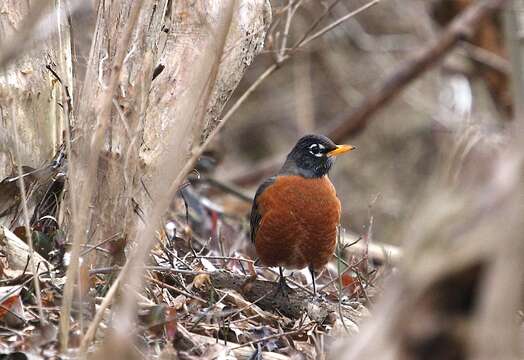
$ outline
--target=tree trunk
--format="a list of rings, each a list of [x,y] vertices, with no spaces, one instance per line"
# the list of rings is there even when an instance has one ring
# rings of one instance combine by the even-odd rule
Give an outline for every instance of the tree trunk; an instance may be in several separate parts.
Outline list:
[[[265,33],[270,22],[270,8],[267,0],[241,0],[234,2],[234,13],[231,24],[227,24],[227,33],[223,55],[217,32],[230,2],[199,1],[199,2],[158,0],[144,2],[120,71],[119,85],[114,95],[110,118],[99,163],[95,189],[91,202],[94,209],[91,220],[91,243],[98,243],[116,234],[120,240],[126,239],[139,218],[135,215],[133,203],[138,202],[142,214],[147,214],[153,201],[163,194],[167,186],[182,168],[195,145],[199,144],[218,123],[221,111],[246,69],[263,46]],[[91,135],[96,131],[97,119],[107,84],[110,80],[111,67],[121,40],[125,34],[127,21],[136,1],[100,1],[91,52],[76,117],[76,150],[78,175],[75,179],[81,182],[90,181],[86,154],[93,150]]]
[[[63,62],[66,54],[69,50],[66,39],[69,32],[61,26],[58,32],[44,42],[40,42],[24,55],[19,57],[0,72],[0,179],[13,172],[12,162],[14,158],[14,137],[12,129],[13,119],[15,119],[19,137],[20,157],[19,161],[24,165],[35,167],[50,159],[53,153],[62,140],[61,135],[63,124],[62,112],[59,105],[60,91],[60,85],[45,66],[49,66],[55,70],[57,66]],[[15,33],[21,31],[24,17],[29,13],[28,2],[13,0],[3,1],[0,13],[0,43],[4,44]],[[62,36],[62,50],[58,45]]]
[[[71,62],[70,31],[62,16],[58,22],[56,18],[46,24],[47,30],[53,34],[46,39],[35,36],[24,41],[19,47],[28,49],[25,54],[15,53],[14,60],[3,67],[0,65],[0,179],[16,174],[16,163],[36,168],[49,161],[62,142],[62,134],[64,127],[64,118],[62,109],[61,84],[52,72],[61,74],[61,80],[67,87],[72,79]],[[23,37],[30,12],[28,2],[9,0],[3,2],[0,14],[0,41],[3,51],[7,52],[10,40]],[[10,224],[13,219],[10,215],[0,219],[0,224]],[[20,154],[16,155],[14,124],[15,122],[18,138],[17,144]],[[39,4],[43,10],[50,5],[48,0]],[[55,0],[55,4],[58,10],[63,10],[59,0]],[[7,202],[13,199],[2,199]]]

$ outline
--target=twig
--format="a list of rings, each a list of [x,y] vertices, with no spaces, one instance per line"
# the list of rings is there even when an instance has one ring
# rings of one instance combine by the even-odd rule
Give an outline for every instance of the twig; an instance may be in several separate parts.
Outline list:
[[[341,0],[334,0],[325,10],[322,15],[317,18],[311,25],[308,29],[302,36],[295,44],[295,45],[291,48],[296,49],[300,46],[313,30],[315,30],[322,21],[328,16],[331,11],[340,1]]]
[[[304,291],[310,295],[314,295],[313,291],[306,287],[294,280],[290,277],[286,277],[286,281],[288,281],[292,284],[296,286]],[[268,268],[269,271],[276,275],[279,275],[279,273],[270,268]]]
[[[359,283],[359,288],[362,289],[362,293],[368,304],[371,304],[371,301],[368,295],[366,290],[368,286],[369,282],[366,281],[364,282],[360,272],[358,271],[355,272],[358,281]]]
[[[88,159],[86,172],[85,185],[82,190],[83,196],[81,197],[76,220],[73,227],[73,245],[71,251],[71,260],[66,274],[67,280],[64,288],[63,303],[60,318],[60,346],[63,352],[66,350],[68,345],[71,305],[79,260],[81,239],[83,239],[88,221],[89,201],[93,192],[99,160],[99,156],[105,138],[105,134],[110,122],[112,104],[112,100],[118,85],[123,62],[126,55],[133,31],[142,7],[143,0],[137,0],[132,7],[128,21],[125,28],[114,58],[110,80],[108,87],[105,89],[101,98],[102,103],[98,113],[97,122],[91,141],[88,155]],[[80,179],[73,179],[74,182]]]
[[[524,72],[523,68],[524,64],[524,48],[522,34],[524,30],[521,28],[522,24],[522,2],[518,1],[512,0],[505,13],[505,33],[511,59],[512,79],[512,86],[515,110],[515,118],[520,129],[520,131],[524,130],[524,104],[522,100],[524,95]]]
[[[81,341],[79,349],[79,354],[85,354],[90,343],[94,337],[99,324],[103,318],[105,311],[112,302],[114,295],[115,295],[121,281],[126,272],[124,270],[130,263],[128,262],[124,267],[115,280],[105,296],[96,313],[94,318],[90,324],[86,332]]]
[[[231,314],[226,317],[226,319],[231,318],[251,308],[256,305],[259,301],[261,301],[271,294],[268,292],[249,304],[245,306]],[[255,315],[258,316],[260,316],[260,314]],[[234,321],[230,322],[232,323],[236,322]],[[245,319],[240,319],[243,320],[247,320]]]
[[[286,296],[278,295],[275,293],[276,287],[275,283],[270,281],[255,279],[237,274],[224,271],[215,271],[209,275],[213,287],[217,289],[232,289],[242,294],[246,300],[253,302],[257,301],[257,306],[266,311],[276,311],[292,319],[297,319],[306,314],[312,319],[316,321],[321,322],[325,320],[329,313],[337,310],[337,304],[319,297],[313,297],[307,290],[302,287],[295,288]],[[354,309],[344,307],[343,312],[346,317],[355,323],[363,315]],[[268,293],[274,295],[265,297]]]
[[[347,334],[349,334],[349,330],[345,322],[344,317],[342,313],[342,297],[343,285],[341,264],[342,264],[341,254],[343,246],[341,241],[341,237],[342,227],[338,225],[337,230],[337,258],[337,272],[339,285],[338,288],[338,311],[340,320]]]
[[[87,249],[83,251],[80,256],[82,257],[85,253],[88,253],[94,250],[96,250],[104,253],[109,255],[111,252],[109,250],[102,248],[98,245],[83,244],[79,245],[83,248],[85,248]],[[68,242],[64,244],[71,247],[72,243]]]
[[[250,346],[255,344],[269,340],[286,336],[294,335],[302,332],[309,328],[317,326],[315,325],[317,324],[312,324],[310,323],[296,330],[285,332],[280,334],[276,334],[268,336],[255,340],[233,347],[230,348],[230,350],[235,350],[246,346]]]
[[[2,310],[2,312],[6,312],[17,318],[19,320],[25,325],[27,324],[27,320],[25,319],[21,316],[17,314],[8,307],[5,306],[0,303],[0,310]]]
[[[34,275],[34,274],[27,279],[21,284],[14,286],[6,292],[5,292],[3,297],[1,298],[0,299],[0,303],[2,303],[22,288],[27,284],[32,281],[35,276]]]
[[[30,226],[30,220],[27,202],[27,195],[25,186],[25,182],[22,176],[23,172],[22,168],[19,144],[18,130],[16,120],[16,108],[14,103],[11,99],[11,112],[12,126],[15,144],[15,155],[17,160],[18,182],[21,198],[24,219],[24,223],[27,243],[30,251],[30,265],[33,275],[35,290],[35,295],[37,302],[39,314],[39,320],[41,325],[45,325],[47,322],[44,316],[42,301],[41,296],[40,285],[35,262],[35,253],[33,243],[32,234]]]
[[[236,358],[240,360],[244,360],[253,359],[253,351],[250,349],[244,349],[243,347],[234,349],[230,346],[238,346],[238,344],[233,342],[229,341],[229,350],[231,350]],[[200,343],[209,344],[216,344],[216,338],[214,338],[189,332],[178,325],[178,326],[184,330],[180,331],[185,333],[184,336],[189,337],[195,341]],[[260,358],[267,360],[288,360],[292,358],[275,352],[264,351],[260,353]]]
[[[460,46],[463,48],[467,55],[469,55],[472,59],[497,71],[503,74],[507,75],[511,75],[511,65],[509,61],[493,52],[472,44],[468,42],[461,42]]]
[[[273,72],[277,70],[279,66],[275,63],[266,69],[253,84],[251,84],[249,88],[241,95],[231,107],[222,118],[221,124],[227,122],[231,117],[245,101],[258,87],[264,80],[270,76]],[[284,61],[284,57],[280,62]]]
[[[322,292],[322,291],[336,282],[346,273],[351,270],[353,270],[353,267],[349,266],[346,266],[346,267],[343,271],[339,272],[338,276],[330,280],[325,284],[321,287],[319,288],[318,292]],[[335,288],[337,291],[336,287],[335,285]]]
[[[189,181],[203,182],[215,187],[225,192],[233,195],[246,202],[252,203],[253,199],[251,196],[245,194],[240,190],[235,187],[235,185],[226,183],[213,177],[202,177],[197,179],[192,179]]]
[[[242,262],[252,263],[256,262],[254,260],[241,258],[228,256],[211,256],[203,255],[205,256],[194,255],[190,255],[186,258],[191,259],[202,259],[221,260],[228,260]]]
[[[277,55],[277,62],[280,62],[282,58],[283,59],[286,52],[287,42],[289,34],[290,25],[294,14],[293,7],[293,0],[288,0],[288,4],[286,14],[286,21],[284,27],[284,31],[281,43],[281,47],[279,52]]]
[[[160,286],[167,288],[187,297],[188,297],[201,302],[202,303],[207,304],[208,302],[200,297],[194,295],[170,285],[158,280],[148,276],[146,278],[150,281]]]
[[[99,243],[94,245],[84,245],[91,247],[81,253],[80,256],[84,256],[88,254],[90,252],[95,249],[103,250],[107,251],[106,249],[102,248],[101,247],[101,246],[110,241],[117,238],[119,236],[121,236],[121,233],[119,232],[110,236]]]
[[[342,23],[353,17],[357,15],[380,2],[380,0],[373,0],[351,12],[323,28],[314,34],[308,37],[301,42],[298,46],[303,46],[323,35],[327,32],[330,31]]]
[[[160,272],[176,273],[186,275],[192,275],[194,276],[203,274],[207,275],[210,274],[209,272],[199,271],[183,270],[158,266],[145,266],[144,269],[145,270]],[[116,266],[111,267],[97,268],[89,270],[89,274],[90,276],[98,274],[107,274],[122,270],[124,268]]]
[[[132,288],[141,288],[143,277],[141,265],[145,263],[154,239],[155,230],[170,202],[178,190],[186,177],[193,169],[195,162],[226,122],[222,121],[208,136],[202,145],[193,151],[190,158],[186,160],[184,166],[175,168],[176,176],[172,181],[170,186],[164,186],[166,179],[158,179],[162,187],[162,196],[156,199],[153,207],[148,214],[148,219],[137,240],[137,245],[132,254],[127,260],[126,264],[132,263],[140,267],[131,267],[127,266],[121,271],[125,273],[125,283]],[[223,8],[227,12],[221,19],[220,24],[217,28],[217,38],[210,57],[205,59],[204,74],[202,78],[206,80],[196,88],[197,98],[187,103],[187,110],[190,121],[196,124],[202,124],[206,112],[205,110],[210,98],[212,89],[217,77],[219,61],[222,57],[227,35],[231,26],[236,0],[232,0]],[[123,337],[128,325],[136,315],[135,309],[136,305],[132,297],[125,298],[115,315],[118,320],[114,322],[118,327],[116,332]],[[197,107],[189,109],[189,105]]]
[[[261,314],[257,314],[243,318],[231,321],[229,321],[229,324],[235,324],[252,320],[264,316]],[[232,315],[228,316],[231,317],[232,317]]]

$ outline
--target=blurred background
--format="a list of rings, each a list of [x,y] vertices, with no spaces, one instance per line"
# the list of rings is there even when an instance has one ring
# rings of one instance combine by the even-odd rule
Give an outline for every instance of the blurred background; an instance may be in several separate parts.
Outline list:
[[[261,84],[233,116],[226,126],[215,148],[220,157],[217,177],[238,184],[252,194],[263,177],[275,172],[299,137],[308,133],[320,133],[356,107],[398,69],[402,62],[434,43],[443,27],[474,1],[468,0],[405,1],[389,0],[383,1],[341,24],[292,54],[290,59]],[[434,169],[439,158],[438,144],[467,128],[486,133],[504,124],[512,113],[507,77],[508,65],[503,44],[500,12],[482,21],[480,29],[469,42],[464,41],[445,58],[419,77],[390,104],[374,115],[363,131],[347,138],[347,142],[357,146],[358,150],[338,159],[331,176],[343,205],[342,225],[349,231],[359,234],[365,233],[371,214],[375,220],[374,238],[383,242],[398,242],[391,232],[397,224],[407,218],[420,190]],[[276,59],[286,17],[286,1],[272,1],[274,21],[265,52],[255,60],[229,103],[233,104]],[[288,43],[293,44],[302,37],[317,17],[329,6],[327,1],[303,1],[291,23]],[[339,1],[323,22],[328,24],[367,3],[360,1]]]

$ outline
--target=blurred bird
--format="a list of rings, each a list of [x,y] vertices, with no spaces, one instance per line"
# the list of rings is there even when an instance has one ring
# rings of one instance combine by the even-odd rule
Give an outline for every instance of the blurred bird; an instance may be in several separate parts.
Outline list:
[[[335,250],[338,224],[340,220],[341,206],[334,187],[327,175],[335,161],[336,156],[352,151],[356,147],[349,145],[337,145],[327,137],[319,135],[308,135],[301,138],[292,149],[278,174],[265,180],[258,188],[253,203],[250,220],[251,230],[251,241],[254,242],[258,258],[264,265],[272,267],[278,266],[280,271],[279,288],[285,295],[287,287],[283,273],[283,268],[292,269],[300,269],[308,267],[313,279],[313,290],[316,295],[315,273],[326,265]]]

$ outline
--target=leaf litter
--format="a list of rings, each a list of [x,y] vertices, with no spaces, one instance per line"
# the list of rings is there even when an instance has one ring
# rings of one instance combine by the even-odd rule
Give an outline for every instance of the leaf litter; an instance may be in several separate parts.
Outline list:
[[[288,297],[275,293],[278,272],[255,263],[256,255],[249,240],[248,212],[251,204],[245,199],[212,184],[217,183],[190,179],[174,200],[166,218],[165,226],[157,231],[157,244],[150,255],[150,260],[145,272],[146,286],[139,298],[136,326],[130,330],[140,354],[152,358],[178,358],[284,359],[296,357],[311,359],[324,356],[341,337],[358,332],[360,320],[369,315],[368,309],[380,288],[380,280],[391,270],[387,266],[374,264],[365,257],[339,252],[316,280],[321,293],[313,298],[311,282],[306,272],[298,271],[287,274],[292,291]],[[63,155],[59,153],[45,169],[45,176],[35,181],[28,197],[32,212],[31,229],[36,252],[43,307],[48,320],[45,324],[39,320],[32,279],[35,274],[29,273],[27,238],[16,210],[19,200],[15,191],[6,199],[10,210],[3,218],[9,217],[9,223],[0,228],[0,354],[17,358],[55,358],[59,356],[57,339],[59,315],[67,260],[67,234],[59,225],[66,169],[63,163]],[[72,351],[79,346],[84,332],[119,270],[118,266],[93,268],[81,267],[70,336],[70,347]],[[98,329],[91,351],[100,347],[111,326],[111,312],[107,311]],[[110,246],[100,246],[95,252],[112,252]],[[0,186],[13,183],[10,178],[0,182]],[[84,255],[94,249],[87,244]],[[32,169],[30,176],[44,172]]]

